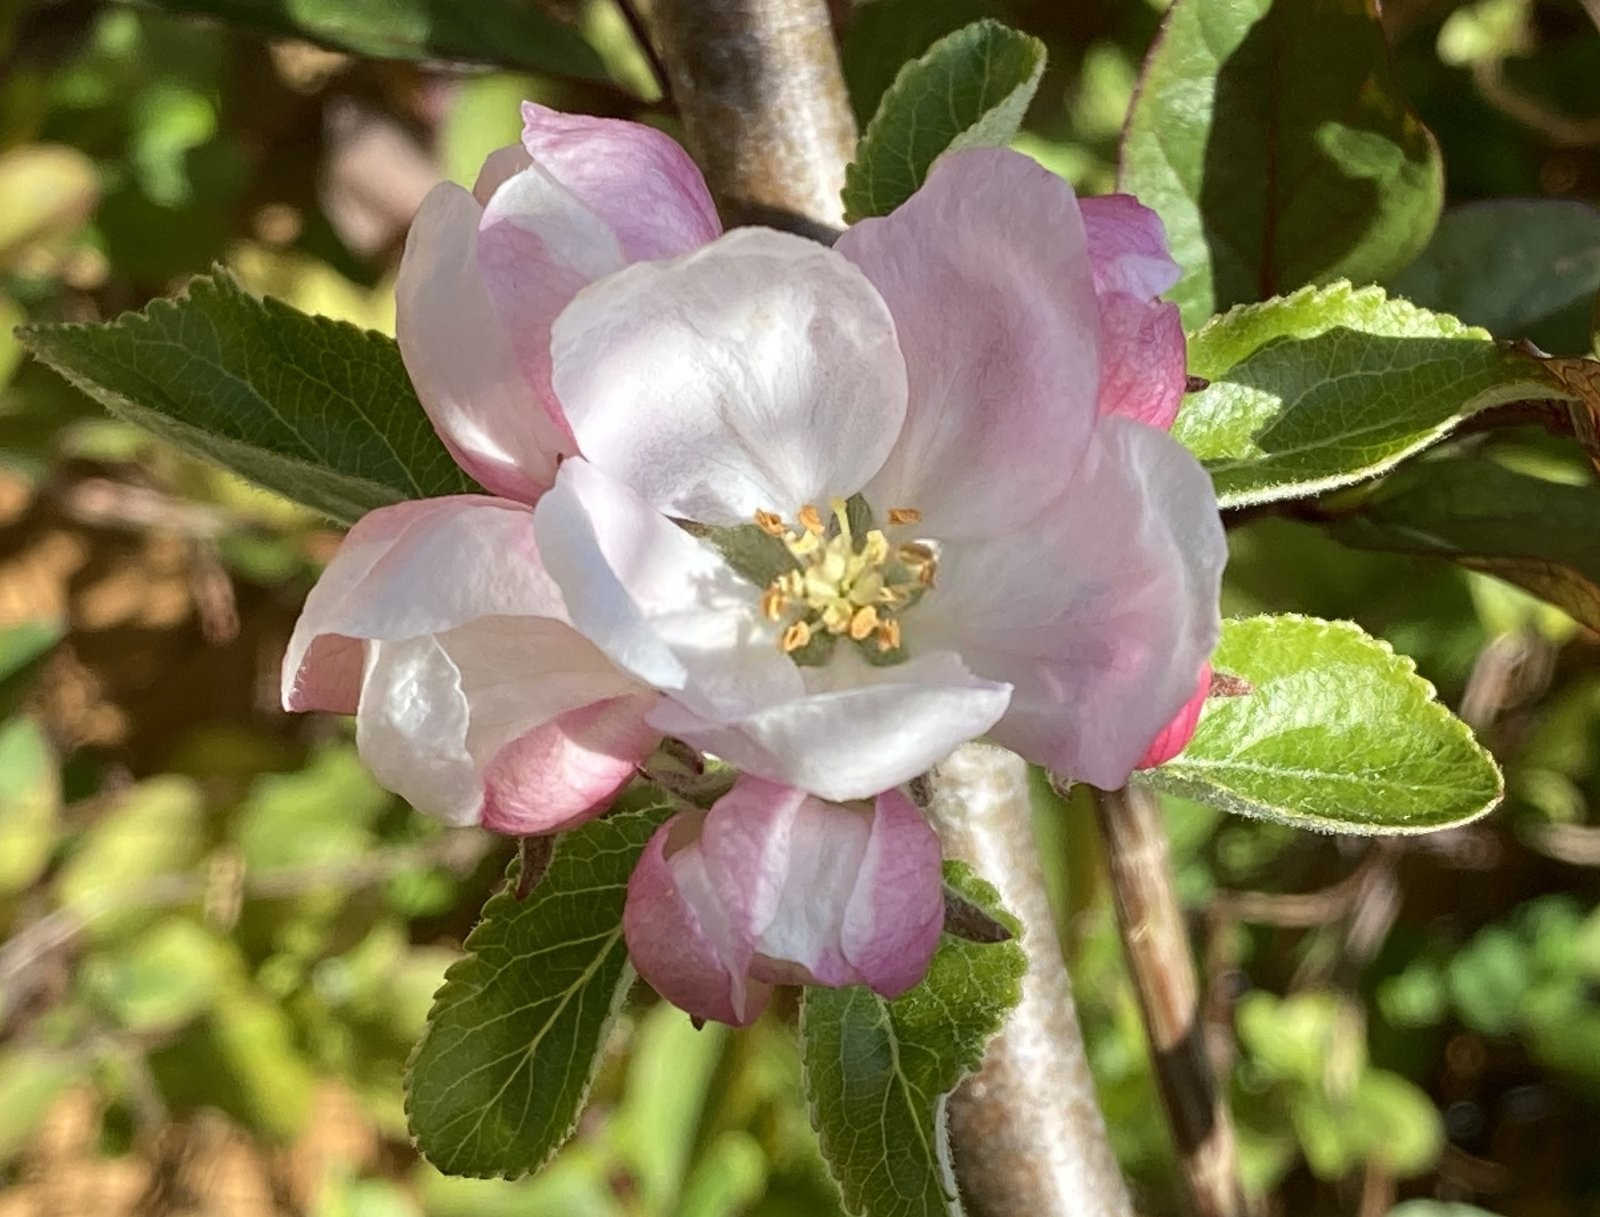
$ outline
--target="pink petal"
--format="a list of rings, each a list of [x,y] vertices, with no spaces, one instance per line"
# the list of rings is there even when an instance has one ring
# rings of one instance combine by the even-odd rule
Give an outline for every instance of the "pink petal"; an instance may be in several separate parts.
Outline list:
[[[287,710],[331,709],[349,711],[361,668],[360,650],[351,646],[350,639],[402,639],[446,631],[483,616],[502,614],[565,617],[560,591],[546,574],[535,544],[532,511],[517,503],[481,496],[457,496],[403,503],[370,512],[351,529],[308,597],[291,638],[282,669],[282,703]]]
[[[1127,195],[1110,195],[1080,200],[1100,310],[1100,371],[1099,414],[1127,417],[1167,430],[1176,416],[1184,390],[1186,371],[1185,339],[1177,307],[1157,298],[1177,281],[1180,271],[1168,252],[1163,226],[1157,214]]]
[[[1157,767],[1181,753],[1193,736],[1201,711],[1208,696],[1212,675],[1211,663],[1207,662],[1202,666],[1195,691],[1173,719],[1158,733],[1136,764],[1136,769],[1148,769]]]
[[[457,463],[492,492],[530,503],[552,482],[558,455],[570,450],[570,444],[524,376],[479,269],[478,230],[482,209],[470,193],[450,183],[441,183],[427,195],[408,235],[396,285],[396,332],[404,362],[422,405]]]
[[[753,228],[736,230],[694,254],[667,262],[638,263],[583,290],[557,319],[552,334],[553,386],[585,457],[667,514],[711,524],[747,523],[758,509],[793,517],[803,505],[854,494],[876,472],[899,432],[905,409],[905,370],[889,311],[857,268],[828,248],[791,235]]]
[[[890,216],[857,223],[835,246],[863,269],[890,305],[910,376],[909,401],[903,433],[867,495],[880,510],[898,506],[921,509],[928,535],[944,538],[997,535],[1032,518],[1056,495],[1081,458],[1095,418],[1098,315],[1082,220],[1071,187],[1027,158],[1004,149],[970,149],[941,157],[922,188]]]
[[[939,585],[913,610],[919,638],[958,651],[975,674],[1014,685],[1010,706],[990,736],[1033,762],[1106,789],[1121,786],[1152,740],[1194,693],[1194,673],[1208,659],[1220,628],[1218,593],[1227,550],[1209,478],[1186,449],[1152,427],[1108,418],[1080,469],[1055,503],[1009,538],[947,545],[941,554]]]
[[[769,984],[869,985],[891,997],[920,980],[938,942],[943,906],[938,840],[912,804],[897,792],[881,797],[873,809],[829,803],[781,786],[743,776],[709,813],[680,816],[655,835],[631,882],[624,924],[634,964],[659,993],[696,1015],[742,1024],[755,1016],[751,1000],[764,1005]]]
[[[876,992],[892,999],[921,982],[939,942],[944,915],[940,842],[917,808],[897,789],[878,795],[871,832],[847,909],[841,937],[844,955],[855,972]]]
[[[1128,194],[1113,194],[1079,199],[1097,292],[1121,292],[1151,300],[1172,287],[1182,275],[1168,248],[1165,231],[1159,216]]]
[[[532,159],[612,229],[629,261],[657,259],[686,253],[718,237],[722,227],[703,178],[685,151],[672,138],[650,127],[626,121],[561,113],[529,101],[521,107],[524,121],[523,145]]]
[[[710,882],[697,840],[706,814],[695,812],[676,816],[654,834],[630,879],[622,922],[632,964],[660,995],[693,1015],[738,1026],[753,1022],[770,999],[770,987],[746,977],[752,950],[747,934],[733,925],[722,893]]]
[[[1180,407],[1186,384],[1186,341],[1177,306],[1163,301],[1147,302],[1127,294],[1115,293],[1101,297],[1101,373],[1099,410],[1102,415],[1116,415],[1169,431]]]
[[[485,775],[486,793],[480,820],[486,829],[513,835],[543,834],[569,828],[605,808],[659,743],[661,733],[645,724],[645,716],[658,699],[652,694],[634,694],[589,704],[543,724],[499,750]]]
[[[655,726],[719,756],[748,773],[808,790],[828,799],[863,798],[919,775],[961,744],[986,732],[1006,710],[1010,686],[973,676],[950,651],[922,653],[899,665],[874,668],[859,660],[841,644],[828,667],[805,669],[806,691],[775,698],[746,714],[719,717],[699,713],[676,698],[663,701],[650,717]]]

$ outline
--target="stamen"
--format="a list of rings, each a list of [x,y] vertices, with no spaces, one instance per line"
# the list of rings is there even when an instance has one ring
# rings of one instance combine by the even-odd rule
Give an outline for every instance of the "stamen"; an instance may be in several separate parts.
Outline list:
[[[808,645],[812,637],[812,630],[810,624],[804,620],[799,620],[791,624],[784,632],[780,641],[781,650],[788,655]]]
[[[832,519],[828,522],[815,505],[807,504],[796,515],[800,531],[787,526],[777,512],[755,511],[755,524],[767,534],[781,539],[796,565],[773,578],[760,595],[761,616],[780,627],[779,649],[802,663],[825,661],[827,651],[797,655],[815,641],[830,642],[841,635],[861,644],[871,641],[879,653],[901,650],[902,627],[895,614],[913,604],[932,583],[938,560],[933,546],[916,540],[892,545],[881,528],[868,528],[860,538],[853,533],[848,502],[836,497],[828,501]],[[891,524],[920,521],[921,512],[905,507],[891,512]]]

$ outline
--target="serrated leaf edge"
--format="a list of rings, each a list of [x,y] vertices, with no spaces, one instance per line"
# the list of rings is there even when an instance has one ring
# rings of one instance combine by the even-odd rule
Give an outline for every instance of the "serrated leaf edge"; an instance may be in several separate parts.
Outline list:
[[[1312,496],[1377,477],[1448,436],[1461,423],[1484,409],[1533,396],[1575,399],[1542,373],[1534,361],[1528,360],[1528,378],[1496,385],[1466,400],[1456,412],[1400,450],[1358,468],[1313,479],[1276,482],[1247,491],[1218,492],[1218,507],[1228,509]],[[1315,307],[1395,305],[1408,322],[1424,318],[1440,323],[1436,338],[1471,338],[1493,343],[1492,335],[1483,328],[1469,325],[1450,314],[1422,308],[1399,296],[1393,296],[1377,283],[1358,287],[1343,279],[1327,284],[1306,285],[1286,295],[1235,306],[1211,318],[1188,338],[1193,343],[1217,330],[1279,307],[1311,304]],[[1229,370],[1272,343],[1297,337],[1292,331],[1269,338],[1229,366]],[[1343,327],[1381,339],[1395,335],[1336,322],[1319,332]],[[1212,375],[1212,384],[1226,382],[1226,371]]]
[[[1238,796],[1236,805],[1223,808],[1227,812],[1313,831],[1362,836],[1415,836],[1465,825],[1489,813],[1502,801],[1505,791],[1504,775],[1491,753],[1479,741],[1471,728],[1439,700],[1436,687],[1418,672],[1413,658],[1395,650],[1387,640],[1371,635],[1349,619],[1324,619],[1305,614],[1285,613],[1230,619],[1237,624],[1283,621],[1319,625],[1331,631],[1342,632],[1379,653],[1400,677],[1413,683],[1424,693],[1424,703],[1447,730],[1456,732],[1495,775],[1495,792],[1482,806],[1454,820],[1420,826],[1393,826],[1373,827],[1311,815],[1286,813]],[[1196,792],[1194,785],[1162,776],[1168,765],[1181,768],[1184,753],[1180,753],[1166,765],[1137,773],[1133,780],[1149,786],[1220,807]],[[1247,803],[1255,810],[1243,810]]]
[[[560,1151],[571,1137],[584,1113],[593,1084],[605,1056],[604,1046],[609,1039],[625,1000],[638,975],[630,962],[625,961],[605,1015],[598,1030],[597,1039],[600,1049],[592,1056],[575,1104],[571,1122],[542,1158],[519,1170],[504,1172],[451,1171],[450,1177],[514,1181],[529,1176],[544,1168]],[[408,1139],[419,1155],[432,1164],[413,1128],[413,1066],[433,1030],[435,1016],[440,1012],[442,995],[452,982],[454,974],[470,961],[475,938],[491,918],[490,907],[504,901],[515,903],[516,873],[520,860],[515,855],[507,864],[506,883],[486,901],[479,920],[462,942],[462,957],[448,966],[438,988],[434,992],[423,1033],[408,1055],[403,1072],[403,1111],[406,1119]],[[616,821],[646,818],[675,803],[664,803],[608,817]],[[622,938],[621,921],[601,955],[608,954]],[[566,834],[556,837],[550,862],[554,863]]]

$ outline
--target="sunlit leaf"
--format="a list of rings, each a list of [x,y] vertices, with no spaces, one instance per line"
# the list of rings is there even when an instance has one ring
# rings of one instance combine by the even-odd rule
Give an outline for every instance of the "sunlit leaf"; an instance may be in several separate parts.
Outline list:
[[[1227,621],[1212,661],[1217,669],[1244,678],[1253,688],[1247,695],[1208,700],[1191,744],[1172,761],[1142,775],[1149,784],[1236,813],[1323,831],[1362,833],[1414,833],[1456,825],[1483,815],[1497,803],[1503,790],[1499,770],[1465,725],[1435,699],[1433,687],[1416,674],[1413,662],[1351,624],[1286,614]]]
[[[417,401],[393,340],[340,322],[302,314],[273,299],[259,300],[242,291],[224,271],[191,280],[184,298],[158,301],[105,325],[66,324],[30,326],[19,332],[30,351],[115,414],[261,485],[347,524],[378,505],[468,491],[474,486],[450,458]]]
[[[28,888],[43,872],[57,843],[61,790],[56,758],[42,729],[31,718],[19,717],[0,725],[0,897]]]
[[[1566,395],[1553,376],[1532,358],[1495,344],[1485,332],[1385,296],[1381,289],[1339,283],[1232,310],[1201,329],[1189,343],[1189,370],[1210,382],[1206,389],[1186,396],[1172,432],[1207,466],[1223,506],[1238,506],[1313,494],[1375,475],[1434,442],[1478,410],[1508,401]]]

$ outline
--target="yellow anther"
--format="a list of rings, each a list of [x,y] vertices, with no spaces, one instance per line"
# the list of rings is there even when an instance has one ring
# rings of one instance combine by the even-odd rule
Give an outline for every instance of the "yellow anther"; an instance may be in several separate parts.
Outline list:
[[[822,543],[818,534],[814,532],[807,532],[797,535],[790,533],[786,533],[784,538],[785,544],[792,555],[798,558],[803,558],[817,550]]]
[[[889,553],[888,540],[880,529],[869,530],[864,539],[861,556],[868,565],[875,566],[881,565],[887,558]]]
[[[877,645],[879,650],[885,652],[897,649],[901,644],[901,628],[900,621],[894,617],[877,623]]]
[[[754,522],[766,534],[781,538],[796,566],[774,577],[760,594],[760,610],[764,618],[780,627],[779,646],[783,653],[794,655],[825,634],[864,643],[871,639],[881,653],[901,649],[902,628],[895,614],[916,602],[923,589],[932,585],[938,560],[933,546],[917,541],[892,544],[881,529],[871,528],[859,537],[852,533],[848,502],[836,497],[829,500],[830,520],[826,520],[816,506],[808,504],[796,515],[799,531],[787,526],[777,512],[755,511]],[[921,519],[920,511],[906,508],[891,511],[891,524],[911,523]]]
[[[780,641],[780,647],[785,654],[792,653],[808,645],[812,637],[812,630],[810,624],[804,620],[799,620],[791,624],[784,632]]]
[[[852,606],[845,600],[834,600],[826,605],[821,612],[821,623],[831,634],[842,634],[850,628],[853,615]]]

